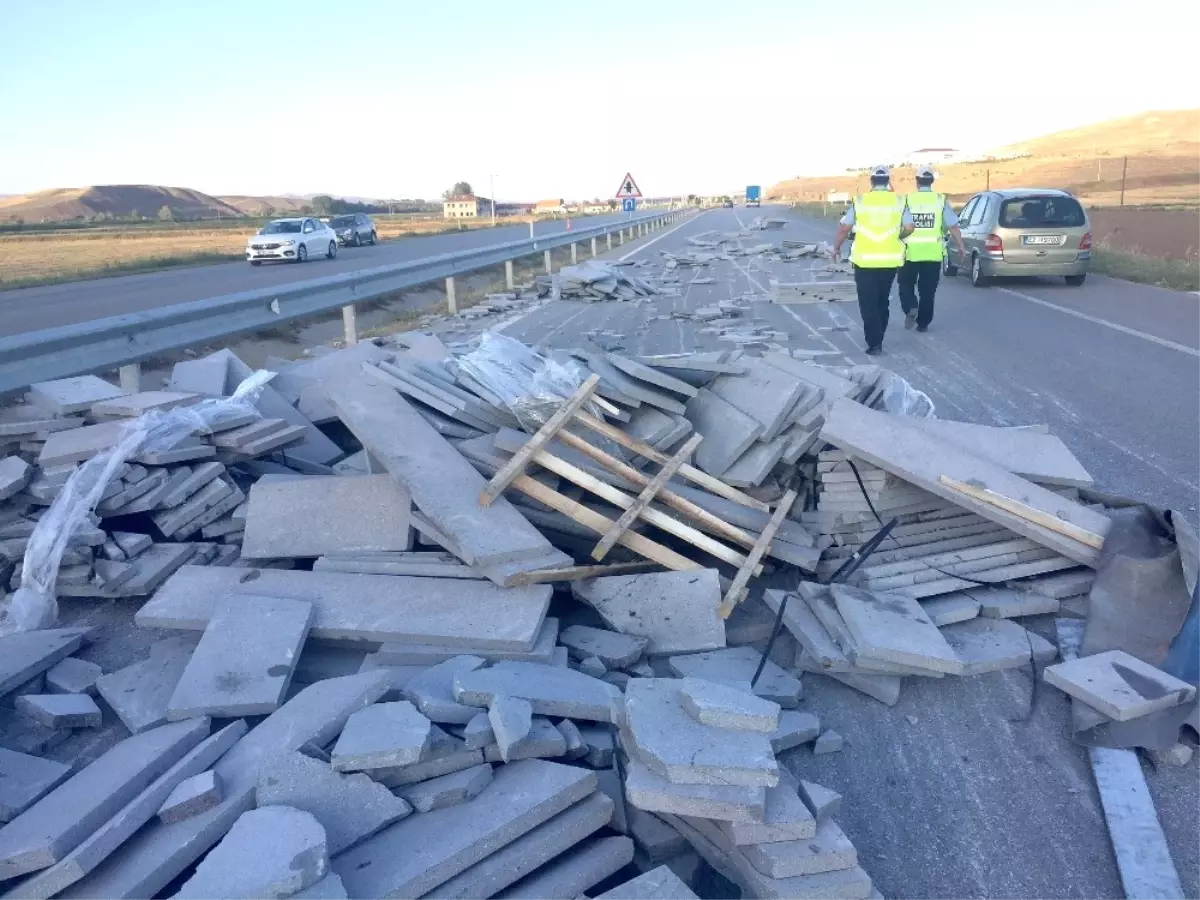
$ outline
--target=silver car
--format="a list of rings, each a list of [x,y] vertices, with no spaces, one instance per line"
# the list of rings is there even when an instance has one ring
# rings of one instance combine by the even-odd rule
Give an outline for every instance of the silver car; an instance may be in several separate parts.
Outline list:
[[[1090,264],[1091,240],[1090,222],[1082,205],[1071,194],[1055,189],[1006,189],[983,192],[972,197],[959,213],[961,231],[969,256],[971,283],[977,287],[985,287],[995,278],[1030,276],[1063,277],[1069,286],[1083,285]],[[957,274],[960,256],[948,245],[943,264],[943,273],[950,276]]]

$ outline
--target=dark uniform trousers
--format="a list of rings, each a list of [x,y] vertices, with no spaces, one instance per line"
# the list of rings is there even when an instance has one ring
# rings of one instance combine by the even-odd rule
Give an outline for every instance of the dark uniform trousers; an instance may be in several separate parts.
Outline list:
[[[860,313],[862,320],[867,348],[881,347],[888,324],[889,316],[889,296],[893,282],[899,269],[894,267],[879,268],[854,266],[854,276]]]
[[[899,292],[902,309],[906,314],[915,309],[917,313],[916,323],[920,327],[926,327],[931,323],[934,312],[934,300],[941,273],[941,261],[906,261],[899,272]]]

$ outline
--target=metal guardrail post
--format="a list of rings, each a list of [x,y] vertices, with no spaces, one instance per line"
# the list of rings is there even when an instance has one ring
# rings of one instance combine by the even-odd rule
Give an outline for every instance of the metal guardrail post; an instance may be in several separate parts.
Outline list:
[[[141,366],[139,362],[135,362],[127,365],[121,366],[119,370],[119,377],[120,387],[124,390],[136,393],[141,390]]]
[[[515,289],[515,282],[513,266],[513,260],[506,260],[504,264],[505,270],[506,289],[510,291]]]
[[[578,263],[578,243],[571,243],[570,248],[571,264],[574,265]]]
[[[348,304],[341,308],[343,323],[344,342],[347,347],[354,346],[358,343],[356,316],[356,308],[354,304]]]
[[[592,237],[590,243],[591,257],[596,257],[598,252],[597,239],[596,237]]]
[[[607,251],[611,251],[613,246],[612,237],[612,233],[610,232],[605,235]]]
[[[458,312],[456,296],[455,280],[452,276],[445,279],[445,288],[449,314],[454,315]]]
[[[552,261],[552,251],[548,249],[544,251],[544,261],[545,271],[547,275],[553,274]]]

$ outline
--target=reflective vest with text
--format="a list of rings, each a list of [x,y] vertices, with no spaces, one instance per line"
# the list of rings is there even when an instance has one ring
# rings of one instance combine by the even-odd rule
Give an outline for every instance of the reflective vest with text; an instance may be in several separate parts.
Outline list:
[[[855,237],[850,260],[852,264],[864,268],[896,268],[903,264],[905,251],[900,236],[904,205],[903,199],[891,191],[878,190],[855,197]]]
[[[945,204],[944,195],[931,191],[920,191],[907,195],[907,204],[913,219],[914,230],[906,239],[906,259],[914,262],[941,261],[944,255],[943,236],[943,212]]]

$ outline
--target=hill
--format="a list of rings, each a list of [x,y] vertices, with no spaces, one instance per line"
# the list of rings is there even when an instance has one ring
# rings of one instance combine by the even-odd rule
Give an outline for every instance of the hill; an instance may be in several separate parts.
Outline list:
[[[997,149],[992,160],[937,165],[939,189],[959,200],[986,188],[1023,187],[1051,187],[1067,189],[1093,206],[1111,206],[1120,203],[1122,178],[1125,182],[1125,204],[1194,206],[1198,204],[1197,185],[1200,181],[1200,110],[1149,112],[1046,135]],[[831,191],[858,193],[868,186],[865,172],[842,173],[836,175],[800,177],[775,184],[766,192],[769,199],[820,201]],[[909,191],[914,183],[913,167],[902,166],[893,169],[893,184],[901,191]]]
[[[100,217],[126,218],[135,214],[153,218],[166,205],[177,220],[242,216],[241,211],[217,198],[192,189],[149,185],[100,185],[81,188],[55,189],[0,199],[0,221],[20,218],[26,222],[63,221]]]
[[[245,215],[254,216],[267,216],[281,214],[299,213],[304,205],[310,204],[310,198],[294,196],[260,196],[238,195],[222,195],[215,198]]]

